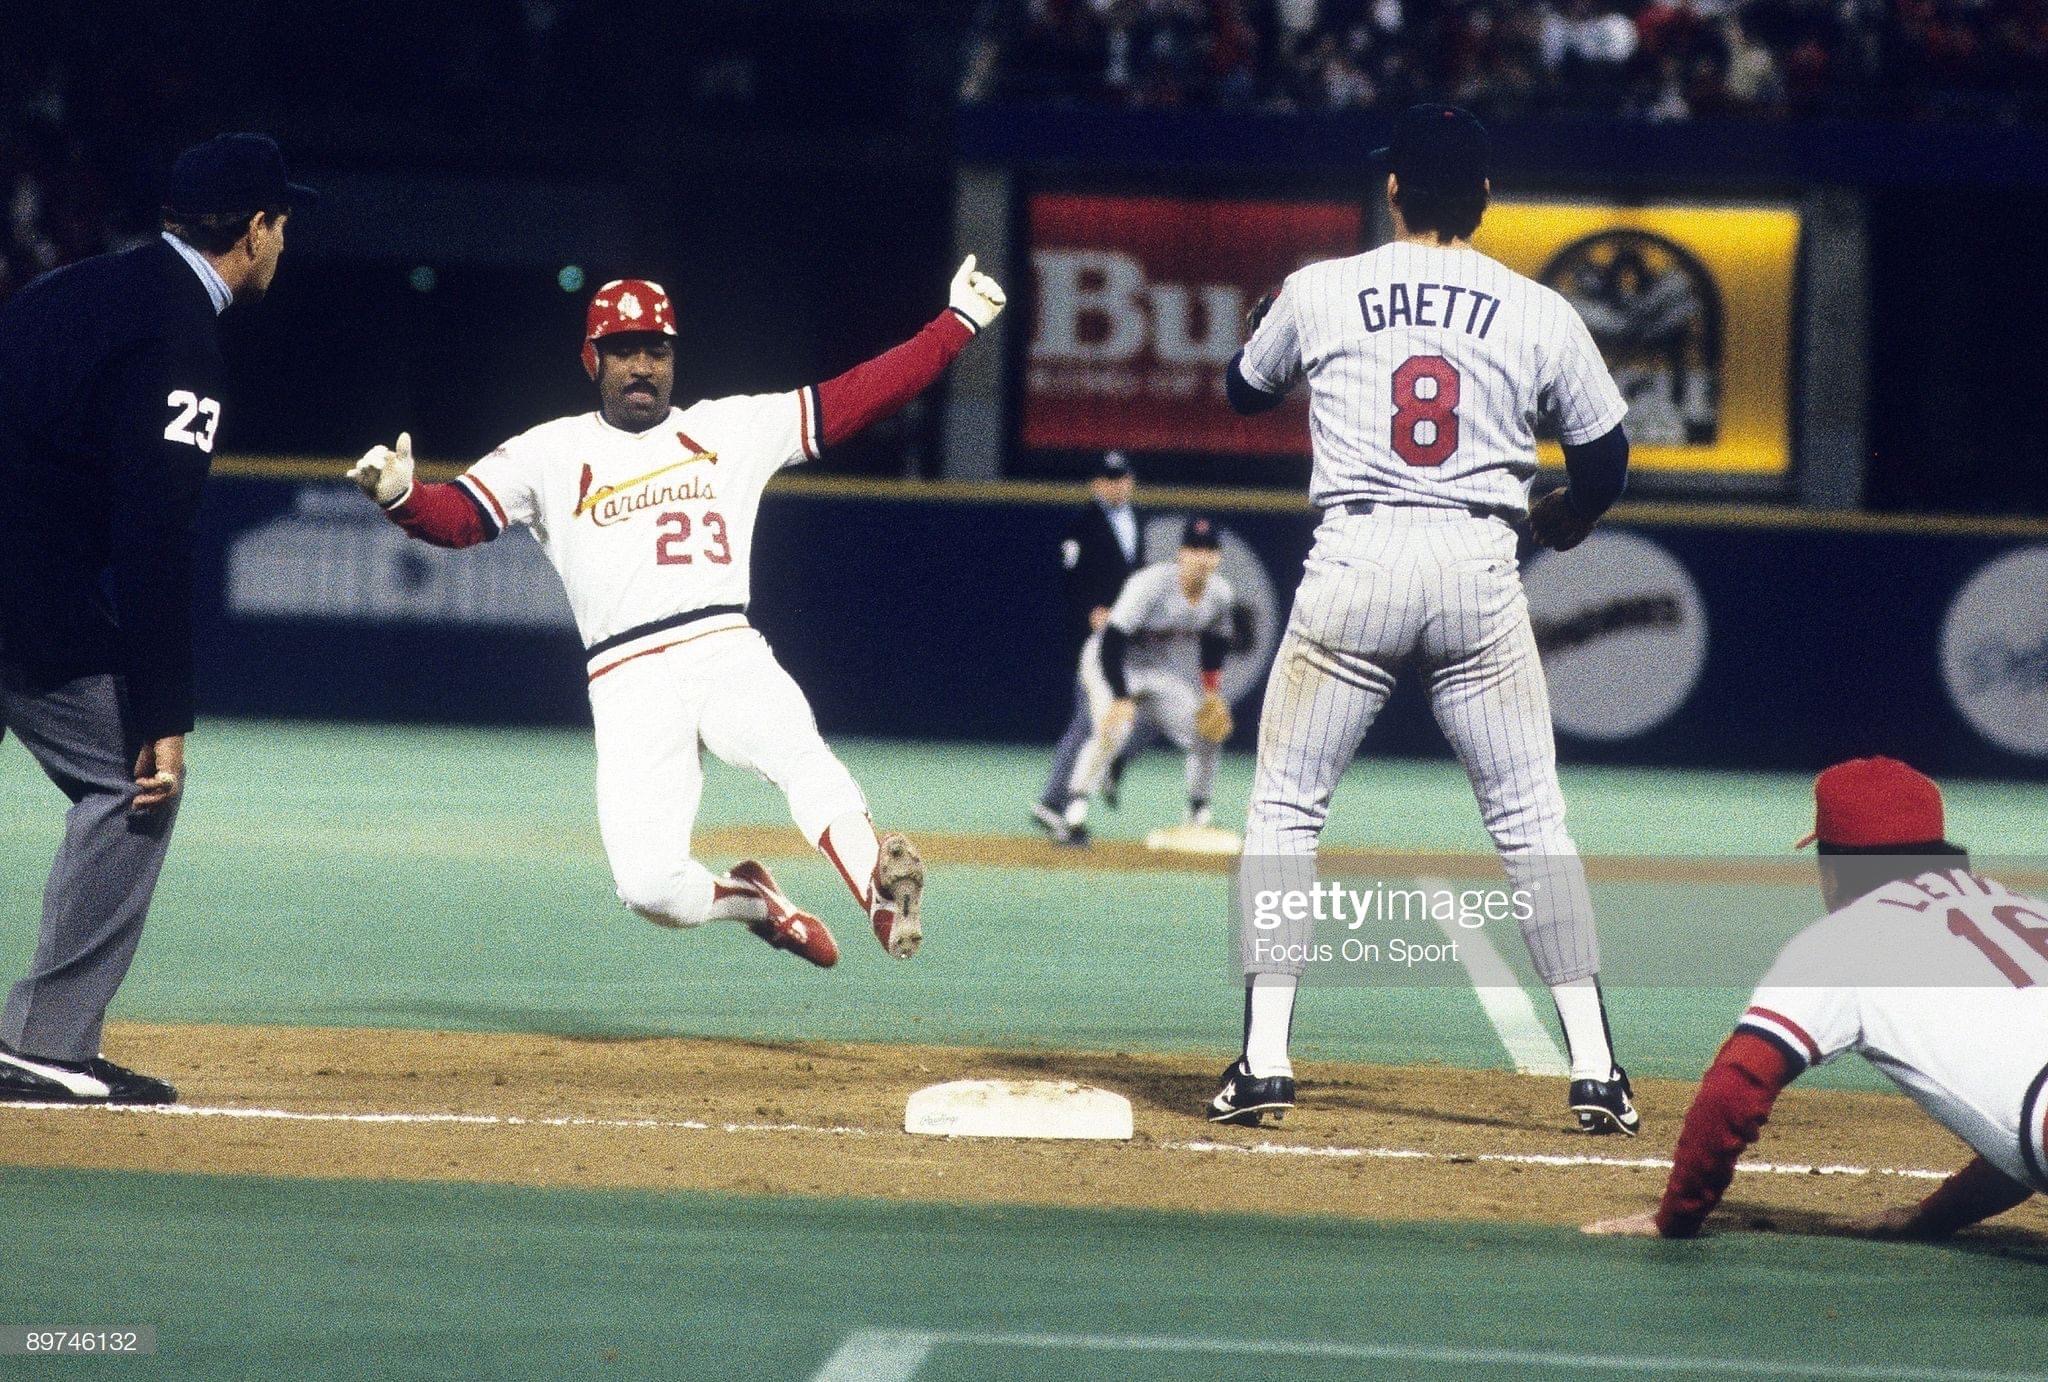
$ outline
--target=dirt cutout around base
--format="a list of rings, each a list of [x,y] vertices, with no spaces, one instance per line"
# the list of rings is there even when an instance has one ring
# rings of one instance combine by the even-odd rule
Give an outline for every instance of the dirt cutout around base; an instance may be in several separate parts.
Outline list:
[[[1214,1127],[1199,1116],[1223,1062],[1197,1057],[675,1038],[625,1039],[390,1030],[122,1024],[109,1031],[109,1055],[174,1080],[188,1109],[265,1110],[308,1117],[0,1107],[0,1165],[888,1198],[936,1201],[1570,1224],[1652,1206],[1666,1178],[1662,1167],[1488,1158],[1668,1159],[1692,1086],[1670,1081],[1642,1081],[1643,1136],[1591,1138],[1568,1131],[1563,1081],[1483,1071],[1315,1063],[1302,1067],[1302,1106],[1277,1128]],[[1794,1089],[1785,1094],[1750,1162],[1867,1168],[1872,1174],[1738,1174],[1718,1227],[1824,1232],[1832,1219],[1922,1197],[1934,1183],[1892,1172],[1958,1168],[1969,1151],[1901,1096]],[[1055,1143],[913,1136],[901,1132],[905,1101],[916,1088],[952,1079],[1065,1078],[1113,1089],[1133,1101],[1137,1133],[1132,1143]],[[2048,1252],[2048,1210],[2038,1198],[1977,1235],[2028,1252]]]

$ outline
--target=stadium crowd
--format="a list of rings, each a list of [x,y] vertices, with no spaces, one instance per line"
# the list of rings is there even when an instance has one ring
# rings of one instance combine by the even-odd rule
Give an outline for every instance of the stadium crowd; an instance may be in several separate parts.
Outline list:
[[[981,62],[970,62],[962,93],[969,102],[995,98],[1111,103],[1139,107],[1203,106],[1287,111],[1401,106],[1425,96],[1448,98],[1496,117],[1582,112],[1668,122],[1695,118],[1854,115],[2006,121],[2048,119],[2048,0],[998,0],[983,14]]]

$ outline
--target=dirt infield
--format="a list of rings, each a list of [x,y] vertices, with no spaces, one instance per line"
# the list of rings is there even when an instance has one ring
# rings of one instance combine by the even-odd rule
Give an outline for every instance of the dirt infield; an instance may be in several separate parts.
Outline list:
[[[927,862],[952,866],[1144,872],[1230,873],[1238,861],[1235,854],[1218,855],[1151,849],[1134,840],[1098,840],[1087,848],[1062,847],[1037,837],[914,831],[914,840]],[[1648,883],[1814,887],[1817,879],[1811,854],[1771,858],[1744,856],[1589,856],[1584,860],[1588,879],[1595,883]],[[1446,877],[1455,880],[1489,880],[1504,876],[1497,854],[1396,849],[1386,850],[1324,849],[1317,858],[1324,876]],[[697,832],[693,847],[702,857],[811,858],[816,852],[794,828],[746,825]],[[2048,889],[2048,871],[2006,867],[1997,871],[1999,879],[2015,889],[2038,891]]]
[[[1662,1167],[1547,1159],[1667,1159],[1690,1087],[1649,1081],[1639,1091],[1650,1129],[1638,1140],[1588,1139],[1563,1130],[1561,1081],[1448,1069],[1321,1065],[1305,1071],[1304,1106],[1278,1130],[1215,1129],[1193,1113],[1212,1089],[1213,1063],[1182,1057],[679,1039],[622,1040],[357,1029],[125,1025],[110,1032],[109,1053],[171,1077],[182,1089],[186,1113],[0,1109],[0,1165],[884,1197],[927,1200],[1567,1223],[1648,1205],[1662,1185]],[[1899,1096],[1794,1090],[1785,1097],[1751,1162],[1856,1169],[1834,1173],[1752,1173],[1738,1176],[1724,1225],[1819,1230],[1829,1217],[1919,1197],[1932,1182],[1903,1173],[1952,1170],[1967,1152]],[[919,1138],[900,1132],[904,1100],[917,1087],[958,1077],[1066,1077],[1119,1090],[1133,1101],[1138,1135],[1131,1144],[1060,1144]],[[2032,1248],[2048,1247],[2048,1214],[2034,1202],[2002,1220],[1999,1235]]]

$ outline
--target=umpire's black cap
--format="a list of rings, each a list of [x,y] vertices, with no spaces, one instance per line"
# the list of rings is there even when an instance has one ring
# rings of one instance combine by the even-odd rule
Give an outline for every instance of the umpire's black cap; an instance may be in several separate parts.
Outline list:
[[[303,209],[318,202],[319,196],[315,189],[288,181],[285,162],[278,144],[267,135],[255,133],[227,133],[184,151],[173,166],[164,206],[172,212],[193,215]]]
[[[1404,186],[1451,192],[1479,185],[1489,176],[1491,143],[1488,131],[1474,115],[1459,107],[1436,102],[1411,106],[1397,117],[1389,144],[1373,152],[1377,167],[1398,177]]]
[[[1102,455],[1093,472],[1092,478],[1118,479],[1133,475],[1132,468],[1124,453],[1119,450],[1109,450]]]
[[[1220,548],[1221,530],[1213,519],[1207,515],[1197,514],[1188,517],[1184,525],[1179,545],[1184,548],[1199,550],[1216,550]]]

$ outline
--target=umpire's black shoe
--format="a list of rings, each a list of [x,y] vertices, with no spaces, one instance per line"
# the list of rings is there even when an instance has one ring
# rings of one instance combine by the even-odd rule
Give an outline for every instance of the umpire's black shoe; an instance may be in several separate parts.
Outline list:
[[[1641,1120],[1632,1100],[1632,1089],[1625,1071],[1616,1065],[1609,1080],[1574,1080],[1570,1086],[1568,1100],[1570,1110],[1576,1117],[1580,1131],[1592,1135],[1606,1135],[1618,1133],[1633,1137],[1640,1130]]]
[[[26,1056],[0,1043],[0,1103],[86,1103],[124,1105],[163,1105],[177,1102],[176,1090],[168,1082],[127,1069],[101,1057],[82,1062],[52,1060]]]
[[[1219,1090],[1206,1107],[1208,1121],[1256,1127],[1261,1124],[1265,1114],[1272,1113],[1277,1118],[1295,1106],[1296,1080],[1290,1076],[1254,1078],[1241,1058],[1223,1073]]]

